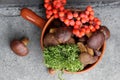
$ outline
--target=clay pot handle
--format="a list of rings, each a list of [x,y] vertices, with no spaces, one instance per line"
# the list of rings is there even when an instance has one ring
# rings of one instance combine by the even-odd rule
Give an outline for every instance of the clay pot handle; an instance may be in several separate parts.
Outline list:
[[[23,8],[22,10],[21,8],[21,12],[20,15],[27,20],[31,22],[37,26],[42,29],[44,26],[46,22],[44,19],[39,16],[34,12],[31,10],[27,8]]]

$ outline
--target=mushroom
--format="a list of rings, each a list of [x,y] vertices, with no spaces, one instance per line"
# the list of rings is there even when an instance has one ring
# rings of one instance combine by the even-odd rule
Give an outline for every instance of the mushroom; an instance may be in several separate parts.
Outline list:
[[[107,41],[110,37],[110,33],[109,29],[105,26],[101,26],[99,31],[103,32],[105,36],[105,38]]]
[[[15,40],[11,41],[10,46],[13,52],[18,55],[21,56],[26,56],[27,55],[29,51],[27,47],[27,45],[29,41],[29,39],[27,38],[23,38],[22,40],[14,39]]]
[[[75,44],[75,39],[71,37],[68,41],[64,42],[67,44]]]
[[[54,46],[59,44],[59,43],[55,37],[53,33],[47,33],[44,38],[44,45],[45,47],[50,46]]]
[[[57,39],[59,43],[64,43],[70,39],[72,35],[72,32],[70,28],[66,27],[59,27],[58,29],[57,27],[55,34],[54,32],[55,36],[56,40]]]
[[[96,49],[100,48],[104,43],[105,39],[105,36],[102,32],[98,31],[99,32],[95,32],[87,41],[87,45],[89,48]]]
[[[88,53],[84,52],[80,54],[79,59],[81,62],[82,63],[85,65],[89,64],[93,64],[94,63],[98,60],[98,56],[93,56]]]

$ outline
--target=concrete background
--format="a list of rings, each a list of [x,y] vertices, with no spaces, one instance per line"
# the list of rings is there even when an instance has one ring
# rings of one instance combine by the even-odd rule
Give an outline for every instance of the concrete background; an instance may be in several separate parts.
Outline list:
[[[53,76],[49,75],[45,66],[44,66],[42,54],[40,47],[40,38],[41,30],[34,25],[25,20],[21,17],[19,16],[20,8],[22,7],[6,7],[8,8],[3,7],[1,8],[0,9],[0,80],[58,80],[57,78],[57,74]],[[110,30],[111,32],[111,36],[109,40],[107,41],[107,45],[106,50],[101,62],[92,70],[88,72],[81,74],[65,74],[62,76],[66,79],[64,80],[119,80],[120,78],[120,54],[119,55],[120,47],[120,35],[119,37],[120,31],[120,6],[118,5],[110,5],[108,6],[94,7],[95,12],[97,17],[98,17],[102,20],[102,24],[107,26]],[[28,45],[29,51],[30,51],[28,55],[24,57],[21,57],[14,54],[11,50],[9,44],[10,46],[10,41],[14,39],[15,38],[20,38],[22,37],[25,36],[29,38],[30,39],[30,43]],[[45,17],[44,11],[44,7],[40,8],[33,6],[35,7],[28,7],[43,17]],[[80,8],[80,6],[79,5],[75,6],[74,4],[75,8]],[[69,3],[68,6],[66,7],[69,7]]]
[[[43,1],[45,0],[0,0],[0,6],[35,6],[41,4],[43,4]],[[94,3],[99,4],[105,4],[116,3],[120,2],[119,0],[67,0],[67,4],[69,4],[73,5],[76,4],[80,5],[87,4],[87,5],[90,4],[94,4],[92,3],[96,4]],[[71,4],[71,3],[72,3],[73,4]]]

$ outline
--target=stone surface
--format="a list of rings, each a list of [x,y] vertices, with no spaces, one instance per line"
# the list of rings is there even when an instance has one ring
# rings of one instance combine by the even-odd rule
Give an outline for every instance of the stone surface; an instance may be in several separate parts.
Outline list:
[[[0,80],[58,80],[57,78],[57,74],[52,76],[53,75],[48,74],[47,70],[43,62],[42,52],[40,48],[40,38],[41,30],[34,25],[29,22],[25,20],[21,17],[19,15],[19,9],[21,8],[0,8]],[[97,17],[98,17],[102,20],[102,24],[107,26],[110,29],[111,35],[110,39],[107,41],[107,45],[106,50],[101,62],[92,70],[88,72],[81,74],[65,74],[62,76],[66,79],[64,80],[119,80],[120,78],[120,61],[120,53],[119,55],[120,47],[120,35],[119,37],[120,31],[120,10],[120,6],[116,5],[112,6],[96,7],[94,7],[95,12]],[[22,37],[25,36],[29,38],[30,40],[30,44],[29,42],[28,47],[30,51],[28,55],[24,57],[21,57],[14,54],[11,50],[9,45],[11,40],[15,38],[20,38]],[[32,11],[33,10],[43,17],[45,17],[44,13],[44,9],[40,9],[40,10],[36,7],[31,7]]]
[[[0,7],[4,7],[15,6],[37,6],[42,3],[43,3],[43,0],[0,0]]]
[[[35,6],[42,5],[44,0],[0,0],[0,7],[2,7],[7,6],[5,7],[14,6]],[[120,3],[120,1],[118,0],[68,0],[67,3],[67,4],[71,4],[72,2],[72,5],[84,5],[82,4],[86,5],[90,4],[91,5],[92,4],[97,5],[101,5],[106,4],[104,5],[115,4],[113,3],[117,4],[115,3]]]

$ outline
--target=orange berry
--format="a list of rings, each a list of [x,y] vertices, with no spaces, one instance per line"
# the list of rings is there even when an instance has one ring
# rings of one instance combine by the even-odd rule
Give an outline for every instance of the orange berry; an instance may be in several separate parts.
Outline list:
[[[46,8],[46,10],[49,4],[47,3],[45,3],[44,6]]]
[[[81,37],[85,35],[85,32],[80,31],[79,37]]]
[[[70,20],[70,25],[73,26],[75,25],[75,21],[74,20]]]
[[[89,22],[89,18],[86,18],[86,22]]]
[[[81,31],[84,32],[85,32],[85,28],[81,28]]]
[[[94,11],[90,11],[90,13],[89,11],[90,15],[94,15]]]
[[[65,4],[66,4],[67,1],[66,0],[62,0],[62,3]]]
[[[50,13],[48,12],[50,11],[46,10],[46,15]]]
[[[81,21],[82,23],[86,23],[87,22],[86,18],[82,18]]]
[[[93,10],[91,6],[87,6],[87,11],[92,11]]]
[[[78,25],[74,25],[74,29],[79,29],[81,27]]]
[[[81,21],[78,20],[74,23],[77,25],[81,26],[82,25]]]
[[[85,14],[88,15],[89,15],[89,11],[85,11]]]
[[[78,13],[76,12],[74,12],[73,15],[73,17],[77,18],[78,17]]]
[[[55,1],[53,1],[53,6],[55,7],[57,3],[57,0]]]
[[[101,27],[98,25],[93,26],[97,29],[99,29]]]
[[[64,12],[59,12],[59,17],[64,17]]]
[[[81,18],[78,16],[76,19],[79,21]]]
[[[47,7],[47,10],[51,10],[52,8],[51,4],[50,6],[49,4]]]
[[[46,15],[46,17],[48,20],[51,16],[52,15]]]
[[[48,12],[49,15],[52,15],[53,13],[52,9],[51,11],[50,9]]]
[[[57,1],[55,2],[54,0],[53,4],[56,9],[61,7],[62,3],[61,5],[61,2]]]
[[[64,8],[64,13],[67,13],[69,11],[65,9]]]
[[[59,12],[58,11],[57,9],[53,9],[53,13],[55,14]]]
[[[85,13],[83,18],[88,18],[88,14],[87,16]]]
[[[89,18],[86,14],[84,18],[84,20],[85,18],[87,23],[89,20]]]
[[[99,20],[96,16],[93,21],[95,22]]]
[[[90,20],[89,23],[92,24],[94,23],[93,20]]]
[[[46,3],[50,2],[50,0],[44,0],[45,4]]]
[[[79,36],[80,33],[78,29],[73,29],[73,34],[77,36]]]
[[[70,23],[69,19],[65,19],[64,22],[66,25],[69,25]]]
[[[96,30],[94,27],[90,30],[93,32],[97,31]]]
[[[85,32],[86,34],[90,33],[90,29],[88,28],[86,28]]]
[[[62,5],[59,9],[61,10],[59,11],[63,11],[64,9],[64,7]]]
[[[85,16],[84,12],[83,14],[82,12],[80,15],[80,18],[84,18]]]
[[[94,18],[94,16],[93,15],[89,15],[89,20],[93,20]]]
[[[82,26],[86,29],[89,27],[86,25]]]
[[[54,18],[58,18],[59,17],[58,14],[54,14]]]
[[[90,30],[92,30],[94,28],[93,25],[89,25]]]
[[[101,25],[101,23],[99,20],[97,21],[96,22],[97,25]]]
[[[74,18],[73,17],[73,16],[72,12],[68,12],[67,14],[67,18],[70,19]]]

